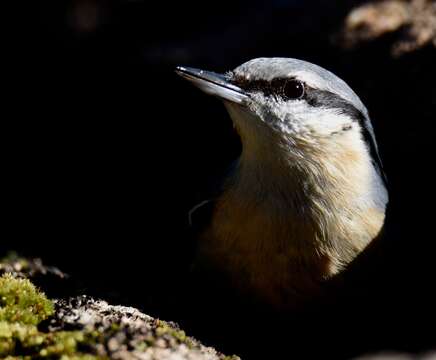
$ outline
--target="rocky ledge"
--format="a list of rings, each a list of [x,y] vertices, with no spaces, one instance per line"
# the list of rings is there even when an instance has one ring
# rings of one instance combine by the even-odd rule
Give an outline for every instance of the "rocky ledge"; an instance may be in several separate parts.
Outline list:
[[[27,260],[14,256],[10,256],[0,261],[0,358],[9,360],[16,359],[41,359],[46,358],[68,360],[120,359],[169,360],[238,360],[238,356],[226,356],[190,337],[174,323],[153,318],[134,308],[121,306],[113,306],[104,301],[87,296],[81,296],[51,300],[32,283],[35,278],[39,284],[42,278],[48,277],[58,281],[67,279],[66,275],[56,268],[46,266],[39,260]]]
[[[0,359],[13,360],[46,359],[77,360],[115,359],[124,360],[240,360],[238,356],[226,356],[213,348],[205,346],[193,337],[189,337],[177,324],[153,318],[132,307],[110,305],[108,302],[83,295],[50,300],[34,283],[43,289],[57,287],[65,288],[55,290],[57,294],[68,293],[71,289],[72,280],[57,268],[45,266],[41,260],[29,260],[12,255],[0,261]],[[436,353],[429,352],[419,355],[392,353],[381,353],[357,358],[363,360],[436,360]],[[271,359],[278,359],[272,355]]]

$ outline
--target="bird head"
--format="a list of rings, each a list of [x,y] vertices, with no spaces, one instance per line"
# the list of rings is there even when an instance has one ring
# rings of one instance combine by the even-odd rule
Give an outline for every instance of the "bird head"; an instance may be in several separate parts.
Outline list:
[[[362,176],[375,180],[377,187],[383,187],[384,176],[373,130],[367,110],[359,98],[345,82],[329,71],[309,62],[290,58],[257,58],[244,63],[232,71],[222,74],[178,66],[176,72],[207,93],[222,99],[242,140],[243,150],[242,158],[248,161],[271,164],[279,160],[305,168],[310,164],[322,163],[326,169],[331,162],[338,170],[336,174],[342,173],[343,178],[349,176],[350,168],[340,171],[343,163],[361,163]],[[340,175],[331,181],[340,181]]]
[[[245,153],[260,159],[266,155],[276,153],[307,160],[323,150],[329,157],[329,152],[366,151],[379,174],[383,177],[379,155],[372,126],[366,109],[358,97],[346,83],[334,74],[314,64],[292,58],[257,58],[249,61],[239,66],[234,70],[222,75],[192,68],[178,67],[177,73],[191,82],[205,92],[223,100],[241,137]]]

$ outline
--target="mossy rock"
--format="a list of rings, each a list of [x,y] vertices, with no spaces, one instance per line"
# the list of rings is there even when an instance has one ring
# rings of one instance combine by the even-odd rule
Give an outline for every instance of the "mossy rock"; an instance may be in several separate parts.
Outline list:
[[[4,271],[0,278],[0,359],[13,360],[44,359],[79,360],[115,359],[126,360],[135,359],[166,360],[174,359],[203,360],[238,360],[236,356],[228,357],[209,347],[204,346],[194,338],[188,336],[175,324],[150,317],[133,308],[110,305],[106,302],[86,296],[81,296],[60,300],[49,300],[29,279],[23,278],[31,271],[37,268],[38,277],[46,271],[41,261],[23,260],[18,257],[14,257],[5,262],[0,261],[0,270]],[[13,274],[4,272],[12,269]]]
[[[91,354],[84,354],[78,351],[78,345],[90,340],[86,333],[79,331],[58,331],[45,333],[40,331],[36,326],[54,314],[54,304],[28,280],[16,278],[10,274],[6,274],[0,277],[0,358],[10,359],[60,358],[64,360],[71,359],[96,359],[97,357]]]

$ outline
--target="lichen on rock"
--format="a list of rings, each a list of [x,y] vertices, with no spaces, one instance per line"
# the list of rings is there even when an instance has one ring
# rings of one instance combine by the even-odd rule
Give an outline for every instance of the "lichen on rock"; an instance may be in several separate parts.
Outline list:
[[[238,360],[237,356],[225,356],[214,349],[203,345],[195,339],[186,335],[175,323],[155,319],[134,308],[122,306],[113,306],[104,301],[87,296],[80,296],[51,300],[32,283],[27,277],[46,275],[50,274],[52,280],[67,279],[66,275],[55,268],[46,267],[40,260],[28,260],[12,255],[0,263],[0,359],[26,359],[94,360],[113,359],[128,360],[132,359],[155,360]]]
[[[0,277],[0,357],[8,359],[16,358],[23,359],[46,358],[60,357],[64,360],[73,359],[95,359],[97,357],[81,353],[78,349],[79,344],[86,342],[86,334],[78,331],[66,331],[44,332],[38,329],[39,324],[54,314],[54,304],[28,280],[17,278],[8,272]]]
[[[113,306],[102,300],[96,300],[87,296],[81,296],[55,302],[56,311],[47,326],[49,331],[56,331],[63,328],[72,328],[96,335],[97,341],[90,347],[95,354],[113,359],[173,359],[210,360],[227,359],[213,348],[203,346],[198,340],[188,336],[174,323],[164,321],[150,317],[131,307]],[[240,358],[234,356],[235,360]]]

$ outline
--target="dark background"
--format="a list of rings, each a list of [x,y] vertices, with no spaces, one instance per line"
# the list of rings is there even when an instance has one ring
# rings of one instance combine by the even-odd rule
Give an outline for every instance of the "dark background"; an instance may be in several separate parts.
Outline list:
[[[204,95],[174,73],[175,66],[184,65],[224,72],[254,57],[265,56],[295,57],[317,63],[344,78],[359,95],[370,111],[390,184],[391,204],[388,220],[389,235],[371,276],[363,276],[365,282],[377,284],[367,295],[370,317],[358,316],[356,322],[365,320],[358,328],[371,345],[350,349],[347,356],[371,350],[392,349],[420,352],[433,346],[426,326],[433,323],[434,261],[430,247],[434,241],[432,192],[434,163],[433,156],[433,125],[436,107],[435,72],[435,49],[430,46],[398,58],[392,58],[389,46],[398,34],[388,35],[352,50],[345,50],[334,40],[345,16],[358,1],[351,1],[339,6],[330,1],[221,1],[217,4],[136,0],[112,2],[78,0],[74,1],[46,1],[22,11],[22,16],[10,33],[12,49],[7,55],[13,62],[5,68],[12,81],[7,90],[13,110],[4,115],[2,170],[2,252],[13,250],[28,256],[38,256],[81,280],[87,291],[140,307],[145,312],[171,320],[175,310],[154,299],[157,293],[171,294],[173,300],[186,296],[181,289],[191,257],[191,245],[186,232],[187,211],[200,199],[203,186],[220,174],[239,153],[241,145],[223,106],[216,100]],[[210,343],[228,351],[243,351],[236,346],[217,343],[211,338]],[[348,304],[352,319],[363,305]],[[194,334],[202,340],[201,330]]]

